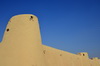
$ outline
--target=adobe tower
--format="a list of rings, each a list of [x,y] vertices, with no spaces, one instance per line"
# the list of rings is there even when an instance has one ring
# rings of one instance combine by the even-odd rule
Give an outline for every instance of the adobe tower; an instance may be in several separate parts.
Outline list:
[[[7,27],[6,28],[2,42],[0,44],[0,66],[100,66],[100,59],[96,57],[91,59],[89,57],[87,52],[82,52],[77,54],[73,54],[65,51],[60,50],[50,47],[43,45],[42,45],[40,32],[39,27],[38,20],[36,16],[29,14],[22,14],[24,15],[19,15],[12,17],[8,23]]]
[[[47,66],[45,65],[45,61],[44,59],[42,46],[40,33],[38,21],[37,17],[33,15],[29,14],[25,14],[23,15],[19,15],[12,17],[8,23],[8,25],[7,25],[3,39],[3,40],[0,44],[0,66]]]

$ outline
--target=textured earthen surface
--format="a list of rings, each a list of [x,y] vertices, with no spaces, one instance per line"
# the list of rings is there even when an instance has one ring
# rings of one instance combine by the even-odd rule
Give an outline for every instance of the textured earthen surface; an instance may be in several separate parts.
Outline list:
[[[100,66],[100,59],[96,58],[89,59],[88,54],[89,53],[84,52],[76,54],[74,54],[60,50],[50,47],[43,45],[42,44],[40,32],[38,21],[38,18],[36,16],[29,14],[22,14],[24,15],[19,15],[15,16],[10,19],[6,28],[2,42],[0,44],[0,66]]]

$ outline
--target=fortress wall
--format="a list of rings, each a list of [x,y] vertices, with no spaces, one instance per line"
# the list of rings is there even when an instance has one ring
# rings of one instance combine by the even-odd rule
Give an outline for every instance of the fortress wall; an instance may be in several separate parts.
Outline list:
[[[0,44],[0,66],[100,66],[100,59],[96,58],[90,59],[88,57],[88,53],[84,52],[76,54],[74,54],[60,50],[50,47],[43,45],[42,44],[40,32],[38,21],[38,18],[36,16],[29,14],[22,14],[24,15],[19,15],[15,16],[10,19],[6,28],[2,42]]]
[[[44,45],[43,47],[44,47],[45,52],[44,56],[45,55],[48,66],[82,66],[82,58],[78,55],[73,54],[68,52],[63,51],[49,47]]]
[[[100,66],[98,63],[99,62],[93,61],[95,60],[90,60],[91,63],[89,64],[92,66]]]
[[[88,53],[84,52],[83,52],[76,54],[80,56],[82,60],[80,61],[82,61],[82,65],[85,66],[90,66],[90,61],[89,60]]]
[[[44,47],[44,55],[45,55],[46,62],[48,64],[48,66],[100,66],[99,62],[98,62],[99,60],[92,60],[88,58],[88,54],[86,52],[81,53],[81,56],[80,53],[79,54],[73,54],[68,52],[65,52],[66,51],[59,50],[51,47],[49,47],[44,45],[42,46]],[[82,54],[84,54],[82,55]],[[84,55],[84,56],[83,56]]]
[[[90,62],[90,64],[93,66],[100,66],[100,64],[99,59],[95,57],[95,58],[90,59],[91,64]]]
[[[90,63],[89,58],[83,57],[82,58],[82,65],[85,66],[91,66]]]

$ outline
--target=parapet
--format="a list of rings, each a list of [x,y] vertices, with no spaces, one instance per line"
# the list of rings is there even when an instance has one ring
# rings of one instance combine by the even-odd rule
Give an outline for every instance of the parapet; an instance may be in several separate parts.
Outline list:
[[[81,52],[76,55],[79,55],[85,57],[89,58],[88,57],[88,53],[86,52]]]
[[[93,60],[99,60],[98,57],[92,57],[94,58],[90,58]]]

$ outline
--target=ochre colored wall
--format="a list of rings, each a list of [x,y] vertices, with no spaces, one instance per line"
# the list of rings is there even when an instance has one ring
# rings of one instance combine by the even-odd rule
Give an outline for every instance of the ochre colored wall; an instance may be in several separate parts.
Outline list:
[[[42,49],[43,51],[41,40],[39,27],[38,22],[38,20],[36,16],[29,14],[25,14],[23,15],[19,15],[12,17],[9,21],[6,29],[4,35],[3,40],[0,45],[0,66],[46,66],[43,53]]]
[[[100,66],[100,59],[96,58],[90,59],[88,57],[88,53],[84,52],[76,54],[74,54],[60,50],[50,47],[43,45],[42,44],[40,32],[38,21],[38,18],[36,16],[29,14],[22,14],[24,15],[19,15],[12,17],[9,21],[4,34],[3,40],[0,44],[0,66]]]
[[[100,64],[99,59],[95,58],[91,59],[88,58],[88,53],[84,52],[78,54],[74,54],[60,50],[50,47],[43,45],[44,51],[43,51],[45,56],[46,62],[48,65],[46,66],[100,66]],[[80,54],[81,54],[81,55],[80,56]],[[83,55],[84,55],[84,56],[83,57]]]

